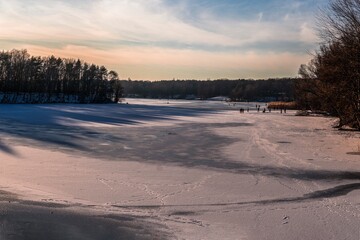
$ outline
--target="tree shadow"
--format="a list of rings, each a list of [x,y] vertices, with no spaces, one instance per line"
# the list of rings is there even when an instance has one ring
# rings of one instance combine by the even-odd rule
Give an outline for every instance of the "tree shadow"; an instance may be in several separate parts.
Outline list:
[[[181,108],[166,106],[129,105],[101,104],[84,105],[78,104],[67,104],[23,105],[7,105],[5,104],[1,106],[1,113],[0,122],[0,133],[13,137],[28,144],[34,144],[34,142],[56,146],[63,148],[81,151],[90,151],[91,146],[94,139],[101,137],[108,141],[114,142],[125,139],[121,136],[121,130],[117,129],[117,133],[105,132],[102,127],[111,126],[131,126],[138,125],[144,122],[152,122],[170,120],[175,118],[192,116],[199,117],[205,114],[217,114],[217,112],[208,109],[202,110],[198,110],[190,108]],[[5,144],[0,144],[0,151],[15,155],[14,149]]]
[[[107,104],[91,105],[58,105],[36,105],[33,107],[36,112],[40,113],[40,115],[45,113],[47,117],[47,122],[51,124],[61,124],[58,119],[65,119],[74,120],[86,123],[104,124],[120,126],[123,125],[134,125],[142,123],[144,121],[151,122],[169,120],[181,117],[193,117],[200,116],[204,114],[217,114],[216,110],[208,109],[189,108],[183,107],[161,106],[133,105]]]
[[[7,154],[15,156],[19,156],[19,155],[16,150],[15,150],[11,147],[6,144],[5,144],[0,141],[0,151],[1,151]]]

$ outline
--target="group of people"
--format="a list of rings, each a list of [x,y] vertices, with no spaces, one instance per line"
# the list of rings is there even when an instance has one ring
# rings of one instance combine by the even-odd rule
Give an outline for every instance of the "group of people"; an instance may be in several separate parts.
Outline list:
[[[240,108],[240,113],[244,113],[245,111],[245,109],[244,108]],[[249,110],[251,109],[247,108],[247,112],[251,111]]]
[[[268,108],[266,104],[265,107],[264,106],[262,112],[265,113],[267,112],[267,109],[269,113],[271,113],[272,109],[273,108]],[[261,106],[256,104],[255,109],[256,107],[257,112],[260,112]],[[280,113],[284,113],[282,112],[286,113],[286,108],[280,108]],[[240,108],[240,113],[244,113],[245,111],[245,109],[244,108]],[[248,112],[250,112],[250,108],[248,106],[246,110]]]

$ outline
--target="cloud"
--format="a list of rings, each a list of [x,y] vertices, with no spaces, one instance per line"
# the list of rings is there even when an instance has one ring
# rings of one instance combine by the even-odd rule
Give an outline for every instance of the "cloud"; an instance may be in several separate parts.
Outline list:
[[[47,0],[0,0],[0,41],[2,48],[29,48],[31,53],[43,55],[57,55],[76,58],[83,58],[88,61],[115,67],[119,72],[123,72],[131,77],[142,78],[139,74],[145,71],[144,78],[156,78],[155,73],[162,77],[171,77],[170,69],[181,76],[206,76],[211,73],[215,76],[233,77],[238,76],[265,76],[265,71],[272,77],[277,70],[279,75],[298,70],[288,64],[301,64],[300,60],[307,60],[306,51],[313,47],[316,40],[311,24],[310,9],[314,4],[314,0],[296,1],[265,0],[253,1],[181,0]],[[283,67],[278,67],[282,61]],[[274,61],[279,65],[273,66]],[[181,69],[184,73],[180,74]]]
[[[309,26],[309,24],[305,22],[301,25],[300,38],[302,41],[307,42],[317,42],[319,39],[315,33],[313,28]]]
[[[1,26],[3,30],[1,34],[1,39],[9,39],[14,36],[30,40],[51,40],[56,38],[60,41],[67,41],[72,40],[75,44],[78,40],[82,42],[103,39],[115,41],[126,41],[147,43],[158,42],[181,42],[189,44],[195,43],[204,44],[230,44],[235,43],[231,38],[195,27],[185,23],[176,18],[161,5],[161,1],[155,0],[112,1],[108,0],[88,2],[89,4],[85,9],[77,5],[73,6],[71,2],[54,1],[50,3],[37,2],[31,5],[24,1],[15,0],[10,2],[1,1]]]
[[[156,45],[160,43],[168,43],[166,47],[171,47],[171,42],[174,46],[199,45],[206,45],[214,48],[224,46],[240,47],[245,43],[267,39],[267,41],[304,39],[304,33],[300,22],[290,21],[286,23],[279,21],[265,21],[263,12],[257,13],[257,19],[220,19],[211,10],[212,3],[197,12],[197,21],[185,21],[178,17],[179,12],[188,12],[193,6],[188,3],[171,7],[160,0],[141,0],[123,1],[104,0],[86,1],[80,4],[81,0],[75,3],[68,1],[33,1],[30,6],[27,1],[14,0],[10,1],[1,0],[0,23],[2,30],[0,37],[4,39],[14,39],[14,37],[31,41],[53,41],[57,38],[59,42],[71,42],[75,44],[91,45],[96,47],[96,43],[103,46],[110,42],[119,44],[134,43],[146,45]],[[311,29],[307,27],[305,35],[310,36]]]

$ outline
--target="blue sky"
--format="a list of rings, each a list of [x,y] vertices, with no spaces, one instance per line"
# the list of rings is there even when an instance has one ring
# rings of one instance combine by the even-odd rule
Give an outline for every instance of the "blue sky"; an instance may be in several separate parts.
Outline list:
[[[316,48],[318,40],[314,31],[314,18],[319,8],[329,2],[324,0],[305,0],[301,1],[289,0],[242,0],[227,0],[223,1],[207,0],[80,0],[73,1],[45,0],[0,0],[0,48],[6,50],[14,48],[27,48],[31,54],[44,56],[53,55],[71,58],[80,58],[93,63],[104,65],[119,72],[122,78],[158,80],[163,79],[174,79],[259,78],[296,76],[299,65],[308,61],[312,57],[308,54]]]

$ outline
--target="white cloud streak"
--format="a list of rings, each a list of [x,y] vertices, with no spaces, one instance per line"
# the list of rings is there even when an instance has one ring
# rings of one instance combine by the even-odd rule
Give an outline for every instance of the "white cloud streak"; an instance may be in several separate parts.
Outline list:
[[[203,44],[215,46],[239,46],[250,41],[269,40],[295,40],[302,39],[303,27],[310,25],[302,22],[288,21],[264,21],[262,12],[258,14],[258,21],[240,20],[225,20],[219,21],[216,17],[206,14],[205,8],[200,25],[196,26],[177,18],[173,8],[167,8],[163,5],[161,0],[124,0],[120,1],[104,0],[89,1],[87,6],[79,5],[64,1],[34,1],[30,4],[26,1],[15,0],[11,1],[0,0],[1,9],[0,24],[1,30],[0,38],[10,39],[14,37],[32,40],[46,40],[53,41],[55,37],[61,41],[100,41],[104,38],[108,41],[131,41],[148,44],[160,42],[191,44]],[[308,35],[312,28],[307,28]]]

